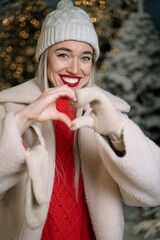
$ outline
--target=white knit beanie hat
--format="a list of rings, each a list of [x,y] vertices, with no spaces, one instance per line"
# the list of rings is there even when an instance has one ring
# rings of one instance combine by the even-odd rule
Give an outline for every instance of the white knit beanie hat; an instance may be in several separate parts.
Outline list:
[[[40,36],[38,40],[35,58],[39,61],[39,58],[44,51],[49,47],[54,44],[57,43],[67,40],[72,40],[81,41],[89,44],[93,47],[94,51],[94,58],[95,62],[98,59],[99,55],[99,49],[98,38],[93,24],[90,18],[86,12],[79,8],[74,6],[71,0],[61,0],[58,4],[56,10],[48,14],[45,19],[43,23]]]

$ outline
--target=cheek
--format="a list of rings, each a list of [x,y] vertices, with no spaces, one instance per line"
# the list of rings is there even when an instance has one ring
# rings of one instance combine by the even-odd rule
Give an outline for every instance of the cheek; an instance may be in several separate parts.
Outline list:
[[[53,64],[48,64],[47,69],[47,76],[51,84],[51,85],[56,86],[57,84],[56,83],[55,72],[55,68],[51,65]]]
[[[49,62],[47,68],[47,72],[53,74],[51,75],[55,74],[58,74],[66,68],[65,64],[60,61],[56,59],[51,59],[53,60]]]
[[[84,73],[86,77],[90,77],[92,68],[92,66],[86,66],[88,67],[84,68]]]
[[[48,63],[47,70],[47,75],[49,79],[49,80],[53,81],[56,76],[57,72],[58,74],[59,69],[57,65],[50,63]]]
[[[56,71],[55,67],[56,66],[51,63],[48,63],[47,69],[47,73],[54,73]]]
[[[86,67],[83,72],[84,73],[84,77],[81,82],[80,84],[80,88],[81,87],[85,85],[89,82],[91,74],[92,69],[92,65],[91,67],[89,66],[90,67]]]
[[[60,78],[59,75],[59,74],[61,71],[62,67],[58,64],[54,64],[48,63],[47,70],[47,75],[48,79],[50,82],[52,86],[57,87],[63,85],[63,83]]]

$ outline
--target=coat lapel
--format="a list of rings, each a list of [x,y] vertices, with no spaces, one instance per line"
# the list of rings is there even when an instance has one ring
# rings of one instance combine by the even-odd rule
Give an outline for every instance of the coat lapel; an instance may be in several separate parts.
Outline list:
[[[41,92],[42,93],[37,83],[37,78],[35,78],[33,79],[28,81],[24,83],[19,85],[5,90],[0,93],[0,102],[9,102],[20,103],[24,103],[28,104],[30,103],[40,96]]]

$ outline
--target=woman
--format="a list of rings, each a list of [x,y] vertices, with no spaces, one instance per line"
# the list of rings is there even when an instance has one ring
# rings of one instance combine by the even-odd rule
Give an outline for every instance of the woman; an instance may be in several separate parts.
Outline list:
[[[129,105],[122,100],[100,89],[94,85],[94,66],[99,54],[99,50],[97,36],[91,21],[86,13],[82,10],[73,6],[72,1],[62,0],[58,5],[57,10],[50,13],[44,21],[36,52],[36,58],[40,61],[36,78],[18,86],[1,92],[0,97],[0,181],[0,239],[7,240],[73,239],[122,240],[124,225],[121,198],[129,205],[142,206],[157,206],[160,202],[160,193],[159,189],[160,179],[160,150],[152,141],[148,139],[134,123],[128,119],[125,113],[129,111]]]

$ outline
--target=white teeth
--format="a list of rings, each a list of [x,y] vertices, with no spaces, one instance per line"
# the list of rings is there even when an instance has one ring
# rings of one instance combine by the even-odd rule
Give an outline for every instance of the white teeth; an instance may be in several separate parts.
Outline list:
[[[74,84],[78,82],[78,79],[69,78],[65,77],[63,77],[63,80],[66,82]]]

